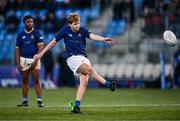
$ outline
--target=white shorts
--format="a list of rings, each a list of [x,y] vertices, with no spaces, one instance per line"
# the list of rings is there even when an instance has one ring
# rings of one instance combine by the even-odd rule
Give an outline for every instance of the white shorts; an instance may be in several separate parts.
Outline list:
[[[74,73],[76,76],[78,74],[77,71],[81,64],[85,63],[91,66],[90,61],[85,57],[81,55],[76,55],[74,56],[74,55],[68,58],[67,59],[67,63],[69,67]]]
[[[22,71],[28,70],[33,62],[34,62],[34,59],[30,58],[28,58],[20,57],[20,64],[22,68]],[[41,64],[39,59],[35,68],[36,69],[40,69]]]

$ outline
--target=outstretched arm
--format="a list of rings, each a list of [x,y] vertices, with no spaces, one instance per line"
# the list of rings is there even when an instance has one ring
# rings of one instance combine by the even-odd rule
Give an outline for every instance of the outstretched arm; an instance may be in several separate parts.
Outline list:
[[[36,60],[40,59],[47,51],[53,47],[56,43],[55,39],[53,39],[40,53],[35,55],[34,58]]]
[[[110,44],[113,44],[114,42],[112,38],[108,38],[97,35],[91,33],[90,35],[90,39],[93,40],[101,41],[106,42]]]

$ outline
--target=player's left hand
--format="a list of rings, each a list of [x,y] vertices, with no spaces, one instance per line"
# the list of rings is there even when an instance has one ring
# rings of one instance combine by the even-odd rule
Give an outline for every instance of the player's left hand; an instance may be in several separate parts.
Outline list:
[[[110,43],[108,44],[113,44],[114,42],[112,38],[105,38],[105,42]]]

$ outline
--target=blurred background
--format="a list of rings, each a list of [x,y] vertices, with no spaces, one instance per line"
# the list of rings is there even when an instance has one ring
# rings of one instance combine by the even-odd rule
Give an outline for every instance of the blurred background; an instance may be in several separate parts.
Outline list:
[[[115,44],[111,46],[105,43],[95,41],[87,40],[87,53],[92,65],[97,71],[97,72],[108,80],[116,80],[119,88],[151,88],[172,89],[180,87],[179,68],[180,59],[179,42],[173,47],[166,45],[162,37],[164,30],[168,29],[173,31],[179,39],[180,35],[180,0],[30,0],[0,0],[0,87],[21,87],[21,75],[17,70],[15,64],[15,49],[17,33],[22,31],[24,27],[22,20],[25,15],[32,15],[35,19],[35,28],[39,29],[43,34],[45,44],[49,43],[52,39],[55,36],[62,26],[66,25],[66,18],[69,13],[76,12],[81,16],[81,25],[88,28],[93,33],[108,37],[112,37],[115,41]],[[65,48],[63,41],[61,41],[48,52],[42,59],[41,79],[42,85],[45,89],[50,89],[62,87],[74,87],[78,85],[78,78],[74,77],[65,62],[64,50]],[[90,79],[88,87],[95,88],[101,87],[102,86]],[[33,82],[30,77],[30,86],[33,86]]]

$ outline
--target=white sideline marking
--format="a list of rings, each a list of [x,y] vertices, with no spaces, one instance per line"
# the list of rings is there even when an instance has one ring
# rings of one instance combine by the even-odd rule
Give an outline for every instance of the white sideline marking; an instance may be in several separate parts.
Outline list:
[[[171,107],[176,106],[180,106],[180,104],[120,104],[118,105],[85,105],[82,107],[163,107],[170,106]]]
[[[180,104],[120,104],[118,105],[83,105],[80,107],[173,107],[178,106],[179,108]],[[66,106],[45,106],[48,107],[63,107],[61,108],[66,107],[68,106]]]
[[[175,106],[179,107],[180,105],[180,104],[120,104],[118,105],[83,105],[80,107],[103,107],[105,108],[108,107],[106,108],[111,107],[177,107]],[[64,105],[56,106],[46,106],[46,104],[44,108],[66,108],[69,107]],[[0,108],[14,108],[17,106],[0,106]],[[36,106],[31,106],[31,105],[28,107],[16,107],[19,108],[33,108],[31,107],[36,108]],[[39,109],[44,109],[42,108],[41,108]]]

